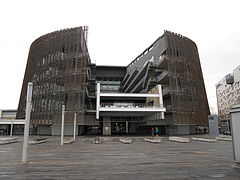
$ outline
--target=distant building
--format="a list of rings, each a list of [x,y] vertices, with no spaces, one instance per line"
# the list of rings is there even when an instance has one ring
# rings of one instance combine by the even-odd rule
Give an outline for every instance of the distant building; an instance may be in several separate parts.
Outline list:
[[[16,116],[17,110],[7,109],[3,110],[0,110],[0,135],[10,135],[11,125],[14,124],[13,129],[13,134],[23,134],[23,128],[24,124],[23,120],[16,120]]]
[[[229,109],[234,105],[236,104],[240,104],[240,66],[237,67],[237,68],[233,70],[233,73],[227,75],[221,80],[216,84],[216,89],[217,101],[219,120],[222,122],[228,122],[230,119]]]
[[[209,108],[202,73],[198,52],[196,44],[191,40],[178,34],[167,31],[145,50],[139,55],[127,66],[99,66],[92,62],[89,55],[87,47],[87,32],[85,26],[53,32],[42,36],[33,42],[30,48],[17,114],[17,118],[23,119],[25,115],[26,91],[28,82],[34,82],[31,123],[38,134],[46,134],[59,135],[61,124],[61,108],[64,103],[66,108],[65,115],[65,134],[73,134],[73,120],[75,116],[77,120],[77,131],[79,135],[90,134],[101,134],[105,135],[118,134],[149,134],[152,127],[158,127],[161,134],[194,134],[196,126],[208,124]]]
[[[15,119],[16,117],[17,110],[8,109],[6,110],[0,110],[0,119]]]

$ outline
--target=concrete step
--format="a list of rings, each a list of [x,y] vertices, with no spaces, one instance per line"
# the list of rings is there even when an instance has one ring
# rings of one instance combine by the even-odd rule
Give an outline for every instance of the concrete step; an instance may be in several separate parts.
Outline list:
[[[4,144],[8,144],[12,143],[17,142],[18,138],[14,137],[1,137],[0,140],[0,145]]]
[[[43,143],[47,141],[47,138],[31,138],[33,139],[29,139],[29,144],[33,145],[38,144],[39,144]]]
[[[215,138],[218,140],[223,141],[232,141],[232,137],[231,136],[229,137],[222,137],[220,136]]]
[[[207,142],[216,142],[217,141],[216,138],[202,138],[192,137],[192,140],[196,141]]]
[[[162,138],[156,137],[148,137],[144,139],[146,141],[152,143],[158,143],[162,142],[161,139]]]
[[[190,138],[186,138],[173,136],[168,138],[170,139],[168,140],[172,141],[184,143],[189,143],[190,142]]]
[[[131,144],[132,142],[131,138],[119,138],[119,141],[125,144]]]

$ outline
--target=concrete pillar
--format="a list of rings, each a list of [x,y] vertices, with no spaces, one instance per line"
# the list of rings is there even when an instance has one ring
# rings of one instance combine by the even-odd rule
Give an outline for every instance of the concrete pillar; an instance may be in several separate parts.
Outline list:
[[[75,141],[76,138],[76,113],[74,113],[74,124],[73,137]]]
[[[26,163],[27,161],[28,144],[29,138],[29,127],[30,123],[31,109],[32,93],[33,88],[33,84],[30,82],[29,81],[27,89],[26,104],[25,120],[24,133],[23,145],[22,158],[22,163]]]
[[[109,117],[103,117],[103,135],[111,135],[111,118]]]
[[[231,125],[231,132],[232,136],[233,150],[234,160],[240,167],[240,143],[239,138],[240,140],[240,104],[234,106],[230,109]]]
[[[163,107],[163,101],[162,90],[162,86],[160,85],[158,85],[158,89],[159,93],[158,91],[159,95],[159,104],[162,109]],[[164,114],[164,112],[161,112],[161,119],[165,119]]]
[[[13,134],[13,119],[11,123],[10,136],[14,135]]]
[[[61,145],[63,145],[64,133],[64,124],[65,110],[65,105],[62,105],[62,118],[61,131]]]
[[[209,126],[210,136],[217,137],[215,136],[219,136],[218,121],[218,116],[216,115],[210,115],[208,116]]]
[[[100,101],[100,83],[97,83],[97,87],[96,98],[96,118],[98,121],[99,117],[99,113]]]

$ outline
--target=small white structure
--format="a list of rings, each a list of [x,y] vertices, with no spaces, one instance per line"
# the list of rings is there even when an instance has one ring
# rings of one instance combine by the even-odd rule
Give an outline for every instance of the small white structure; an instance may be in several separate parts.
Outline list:
[[[233,148],[234,158],[235,162],[240,164],[240,104],[234,106],[230,109],[231,125],[232,128],[231,129],[232,136]]]

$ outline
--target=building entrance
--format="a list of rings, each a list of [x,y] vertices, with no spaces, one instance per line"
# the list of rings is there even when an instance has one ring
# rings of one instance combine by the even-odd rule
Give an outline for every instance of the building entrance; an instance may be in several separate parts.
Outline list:
[[[145,123],[140,120],[143,120],[139,117],[111,117],[111,134],[114,135],[122,135],[135,134],[139,134],[139,128]]]
[[[127,132],[126,127],[126,122],[112,122],[111,125],[111,129],[112,135],[121,135],[126,134],[126,130]]]

